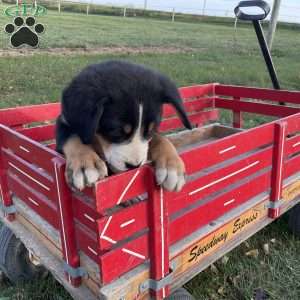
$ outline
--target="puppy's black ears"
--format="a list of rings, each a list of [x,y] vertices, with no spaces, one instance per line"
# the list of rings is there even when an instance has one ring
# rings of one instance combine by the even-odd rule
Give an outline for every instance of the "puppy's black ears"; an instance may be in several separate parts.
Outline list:
[[[184,126],[189,129],[192,129],[192,125],[189,120],[184,108],[182,99],[177,88],[175,84],[167,78],[163,77],[161,81],[163,88],[163,96],[162,94],[163,99],[163,103],[168,103],[173,105],[178,113],[179,116]]]
[[[62,103],[62,112],[65,120],[73,134],[78,135],[84,144],[91,144],[99,125],[100,120],[104,110],[104,105],[107,101],[107,97],[99,98],[92,89],[88,89],[83,92],[79,89],[74,88],[70,89],[71,88],[64,90],[63,94]]]

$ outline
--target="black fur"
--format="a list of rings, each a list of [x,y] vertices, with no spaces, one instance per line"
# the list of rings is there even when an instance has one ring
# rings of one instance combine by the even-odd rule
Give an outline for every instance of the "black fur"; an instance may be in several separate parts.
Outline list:
[[[62,115],[57,120],[57,129],[56,134],[58,151],[62,151],[62,148],[65,142],[70,136],[75,134],[79,136],[84,144],[90,144],[94,135],[97,131],[111,143],[119,143],[124,142],[129,139],[138,125],[139,109],[139,104],[143,105],[143,117],[144,138],[147,139],[152,135],[149,131],[149,124],[154,122],[157,127],[161,120],[161,109],[163,103],[170,103],[175,107],[185,127],[190,128],[192,127],[184,110],[180,96],[174,83],[165,76],[155,71],[142,66],[122,61],[108,61],[103,63],[91,65],[87,67],[80,73],[73,80],[63,92],[62,99]],[[130,124],[133,129],[131,133],[124,133],[124,124]]]

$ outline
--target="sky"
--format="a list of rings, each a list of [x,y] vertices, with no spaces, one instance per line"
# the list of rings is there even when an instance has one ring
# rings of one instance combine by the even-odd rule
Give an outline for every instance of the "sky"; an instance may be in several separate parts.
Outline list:
[[[147,7],[150,9],[162,10],[171,11],[175,8],[175,11],[189,13],[202,14],[203,8],[203,4],[205,0],[79,0],[76,1],[83,2],[89,2],[114,5],[136,7],[144,7],[144,1],[147,1]],[[206,5],[205,14],[209,15],[218,16],[233,16],[233,10],[239,1],[237,0],[206,0]],[[282,0],[281,3],[280,17],[279,18],[281,21],[294,22],[300,23],[300,0]],[[268,3],[272,6],[274,0],[269,0]]]

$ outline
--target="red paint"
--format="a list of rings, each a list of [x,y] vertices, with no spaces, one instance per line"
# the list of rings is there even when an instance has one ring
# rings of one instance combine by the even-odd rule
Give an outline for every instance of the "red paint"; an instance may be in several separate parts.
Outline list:
[[[237,110],[250,113],[260,114],[268,116],[286,117],[287,116],[298,113],[300,112],[299,108],[285,106],[281,106],[269,104],[264,104],[255,102],[243,101],[238,101],[228,99],[216,98],[215,99],[215,104],[217,108],[229,109],[233,110]]]
[[[45,146],[40,143],[54,139],[55,127],[47,122],[55,119],[60,111],[60,104],[47,104],[0,110],[0,180],[5,206],[12,206],[11,191],[18,196],[33,210],[53,226],[60,231],[63,256],[70,266],[76,268],[80,266],[79,251],[83,252],[99,265],[102,284],[110,283],[132,269],[149,260],[151,279],[160,280],[169,274],[169,246],[213,221],[258,194],[268,195],[271,190],[271,201],[277,201],[281,198],[282,180],[299,172],[300,160],[300,109],[286,106],[277,106],[264,101],[283,102],[300,104],[300,92],[279,91],[264,89],[209,84],[181,88],[180,93],[191,122],[198,126],[218,119],[218,107],[234,111],[234,127],[242,127],[242,111],[282,117],[282,119],[201,145],[191,150],[183,152],[181,156],[185,163],[189,181],[180,193],[161,192],[154,180],[153,168],[149,165],[104,179],[98,182],[94,188],[86,188],[80,195],[71,193],[65,182],[64,174],[65,162],[61,155],[54,151],[55,143]],[[181,129],[182,124],[173,107],[167,104],[163,109],[165,119],[160,126],[162,131]],[[112,212],[111,208],[140,195],[146,195],[146,200],[131,207],[119,209]],[[153,294],[154,298],[161,299],[170,292],[167,287]],[[269,216],[276,219],[280,214],[280,208],[269,210]],[[76,286],[80,283],[80,278],[74,278],[69,281]],[[41,122],[45,124],[32,127],[34,122]],[[262,100],[258,102],[249,102],[249,98]],[[100,237],[105,228],[104,239]],[[283,127],[287,133],[282,134]],[[239,157],[235,162],[230,160]]]
[[[65,180],[64,174],[65,170],[65,161],[58,157],[53,159],[54,168],[57,197],[58,209],[58,216],[60,223],[60,230],[62,247],[63,257],[67,264],[73,268],[77,268],[80,267],[80,261],[79,254],[77,250],[75,230],[73,213],[72,204],[72,199],[70,190],[67,186]],[[66,275],[71,284],[80,284],[80,278],[71,278],[67,273]]]
[[[292,91],[278,90],[259,88],[247,87],[224,85],[216,85],[215,90],[216,95],[229,96],[234,97],[249,98],[263,100],[279,102],[283,102],[282,101],[290,103],[299,104],[300,102],[300,91]]]
[[[218,110],[214,109],[214,110],[200,112],[192,114],[189,115],[189,119],[191,123],[195,126],[199,127],[205,124],[209,121],[214,121],[218,119]],[[178,117],[173,117],[175,118],[166,119],[161,122],[159,129],[160,132],[163,132],[178,129],[183,128],[183,125],[181,121]]]
[[[24,124],[28,124],[36,122],[44,122],[50,120],[55,120],[59,114],[61,109],[60,108],[60,103],[51,103],[45,104],[34,105],[12,108],[0,109],[0,123],[7,126],[12,127],[23,126]]]
[[[283,163],[284,165],[285,147],[284,149],[286,138],[286,132],[287,122],[279,122],[275,124],[275,134],[274,149],[272,169],[272,179],[271,190],[270,201],[275,203],[281,200],[282,193],[283,177],[284,168]],[[278,215],[273,213],[271,208],[269,214],[272,218]]]

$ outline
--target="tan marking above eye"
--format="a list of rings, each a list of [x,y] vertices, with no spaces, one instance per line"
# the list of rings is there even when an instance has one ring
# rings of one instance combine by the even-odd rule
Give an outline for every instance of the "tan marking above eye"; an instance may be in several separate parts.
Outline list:
[[[126,134],[130,134],[132,130],[132,126],[130,124],[126,124],[123,128],[123,129]]]

